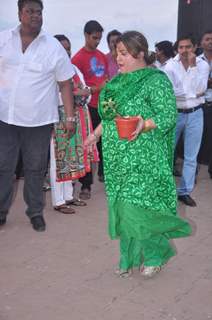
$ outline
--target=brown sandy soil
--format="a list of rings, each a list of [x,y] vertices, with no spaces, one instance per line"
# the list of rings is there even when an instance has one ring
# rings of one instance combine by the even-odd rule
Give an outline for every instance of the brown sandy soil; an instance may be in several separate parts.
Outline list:
[[[64,215],[52,210],[49,191],[46,195],[46,205],[45,216],[47,224],[47,232],[39,233],[34,231],[24,213],[25,207],[22,197],[23,180],[18,182],[17,191],[7,224],[0,229],[0,320],[203,320],[212,319],[212,181],[208,176],[206,167],[201,166],[198,182],[193,195],[198,205],[195,209],[179,205],[180,214],[190,220],[194,228],[193,234],[190,238],[175,240],[178,253],[154,279],[144,280],[136,270],[132,277],[127,279],[120,279],[114,273],[118,257],[118,242],[110,240],[107,234],[107,217],[106,204],[103,184],[96,182],[93,188],[92,199],[88,201],[88,206],[76,208],[77,215]]]

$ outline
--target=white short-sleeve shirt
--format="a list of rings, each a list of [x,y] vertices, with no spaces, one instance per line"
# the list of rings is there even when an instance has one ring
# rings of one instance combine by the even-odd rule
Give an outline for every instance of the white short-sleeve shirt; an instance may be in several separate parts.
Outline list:
[[[70,79],[74,74],[74,70],[72,65],[66,52],[57,39],[42,30],[39,34],[28,47],[23,54],[20,35],[20,25],[16,28],[11,30],[7,30],[0,33],[0,120],[7,123],[20,126],[33,127],[40,126],[58,121],[58,89],[57,82]]]

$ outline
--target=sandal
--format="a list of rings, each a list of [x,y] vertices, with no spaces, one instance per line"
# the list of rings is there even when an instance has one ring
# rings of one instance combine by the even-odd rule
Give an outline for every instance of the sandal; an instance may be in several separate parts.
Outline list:
[[[87,205],[86,202],[85,202],[80,199],[78,199],[74,198],[74,199],[67,201],[66,200],[66,205],[70,205],[82,207],[80,206],[86,206]]]
[[[74,214],[76,213],[74,209],[69,206],[65,204],[62,205],[53,207],[55,208],[53,209],[57,211],[58,211],[64,214]]]
[[[91,198],[91,191],[88,189],[82,189],[80,193],[79,194],[80,199],[85,200],[87,200]]]
[[[115,274],[119,276],[121,278],[129,278],[132,274],[132,269],[125,270],[121,269],[117,269],[116,271],[115,269]]]
[[[147,279],[150,278],[154,277],[157,274],[161,271],[161,266],[143,266],[140,270],[141,273],[143,277]]]

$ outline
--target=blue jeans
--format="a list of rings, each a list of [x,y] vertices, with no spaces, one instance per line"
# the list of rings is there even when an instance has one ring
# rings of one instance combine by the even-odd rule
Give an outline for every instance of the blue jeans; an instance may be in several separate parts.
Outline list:
[[[194,187],[195,181],[195,176],[197,164],[197,157],[200,147],[202,137],[203,129],[203,113],[202,109],[198,109],[198,110],[191,113],[178,113],[178,116],[176,130],[176,145],[181,135],[183,132],[184,148],[184,158],[182,176],[179,185],[177,189],[178,195],[189,195],[192,191]]]

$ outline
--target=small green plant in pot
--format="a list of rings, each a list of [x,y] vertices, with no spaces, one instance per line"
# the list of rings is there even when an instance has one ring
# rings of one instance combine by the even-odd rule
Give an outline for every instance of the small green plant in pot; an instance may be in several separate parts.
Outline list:
[[[103,106],[104,114],[109,119],[115,119],[115,121],[118,133],[120,139],[126,139],[130,140],[131,136],[131,135],[136,129],[139,119],[138,117],[134,116],[121,116],[117,111],[117,106],[115,102],[112,98],[107,99],[109,100],[102,102]]]

